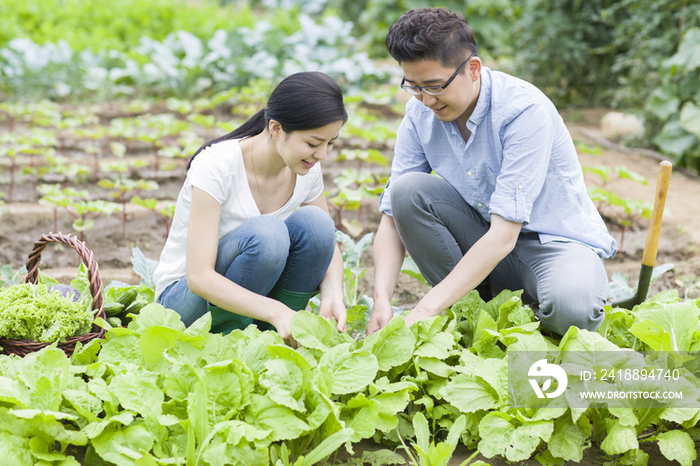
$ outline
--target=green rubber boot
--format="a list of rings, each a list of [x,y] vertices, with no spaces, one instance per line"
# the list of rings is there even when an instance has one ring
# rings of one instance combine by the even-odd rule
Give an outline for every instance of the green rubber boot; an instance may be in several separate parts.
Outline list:
[[[244,329],[255,322],[253,318],[240,315],[227,311],[212,304],[207,301],[207,308],[212,317],[211,333],[222,333],[227,334],[236,329]]]
[[[280,302],[286,305],[294,311],[305,310],[311,297],[315,296],[318,292],[317,290],[312,292],[296,292],[283,289],[279,287],[275,287],[267,296]],[[267,322],[255,320],[255,323],[261,331],[270,330],[276,330],[274,326]]]

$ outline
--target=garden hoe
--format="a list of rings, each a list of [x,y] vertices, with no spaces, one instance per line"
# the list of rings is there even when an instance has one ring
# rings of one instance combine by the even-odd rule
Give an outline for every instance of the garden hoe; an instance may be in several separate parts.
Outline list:
[[[660,163],[657,181],[655,199],[650,223],[648,228],[644,250],[639,280],[636,292],[632,297],[622,298],[612,302],[612,306],[630,309],[646,300],[649,289],[657,253],[662,219],[665,202],[670,180],[672,168],[672,164],[666,160]]]

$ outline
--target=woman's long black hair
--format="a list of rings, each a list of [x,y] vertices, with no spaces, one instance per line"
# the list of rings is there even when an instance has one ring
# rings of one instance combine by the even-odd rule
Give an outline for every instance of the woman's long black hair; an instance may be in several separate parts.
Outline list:
[[[321,72],[301,72],[289,76],[281,81],[271,94],[265,108],[261,110],[232,132],[207,142],[201,146],[189,160],[187,167],[189,169],[194,158],[207,147],[223,141],[253,136],[262,133],[272,119],[279,122],[283,130],[288,133],[318,128],[339,120],[346,122],[348,117],[344,106],[342,91],[334,79]]]

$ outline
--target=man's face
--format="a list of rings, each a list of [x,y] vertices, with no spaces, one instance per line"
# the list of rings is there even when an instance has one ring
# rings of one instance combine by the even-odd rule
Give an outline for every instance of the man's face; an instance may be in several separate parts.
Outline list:
[[[424,91],[414,96],[427,107],[431,109],[439,120],[447,122],[457,120],[465,123],[474,110],[479,96],[481,63],[479,57],[472,57],[465,67],[445,89],[445,93],[438,95],[429,95]],[[444,85],[455,72],[455,68],[447,67],[441,62],[437,60],[421,60],[413,62],[403,62],[401,66],[405,77],[405,84],[412,86],[427,86]]]

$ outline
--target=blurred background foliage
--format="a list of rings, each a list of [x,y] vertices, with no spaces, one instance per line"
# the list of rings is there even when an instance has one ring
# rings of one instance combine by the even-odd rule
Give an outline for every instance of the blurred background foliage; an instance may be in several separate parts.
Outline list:
[[[365,94],[387,84],[396,85],[399,69],[389,58],[384,47],[385,32],[406,10],[427,6],[444,6],[464,14],[473,28],[485,64],[535,83],[559,106],[622,108],[645,117],[647,134],[640,143],[674,156],[675,163],[699,171],[700,159],[700,2],[690,0],[218,0],[0,0],[0,97],[4,100],[27,100],[49,98],[56,100],[101,100],[122,97],[173,97],[188,99],[209,95],[262,78],[273,81],[301,69],[319,69],[337,78],[350,95]]]

